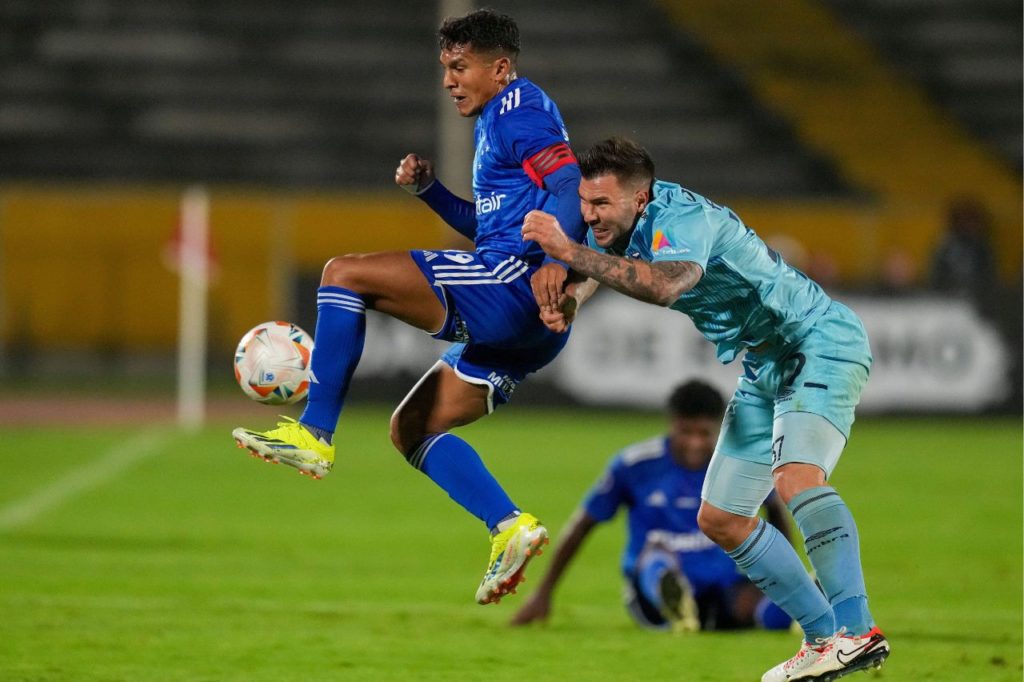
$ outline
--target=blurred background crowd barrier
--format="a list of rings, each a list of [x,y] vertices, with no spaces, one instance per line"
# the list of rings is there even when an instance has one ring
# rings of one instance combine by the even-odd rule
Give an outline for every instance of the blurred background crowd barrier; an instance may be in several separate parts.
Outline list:
[[[246,0],[0,0],[0,373],[30,386],[172,386],[178,328],[177,250],[180,246],[180,199],[186,186],[203,185],[210,199],[209,365],[213,376],[229,381],[231,353],[241,333],[262,320],[287,318],[313,331],[315,284],[328,257],[353,252],[464,246],[423,205],[391,184],[398,159],[412,151],[440,160],[439,176],[466,197],[468,163],[450,148],[470,141],[472,125],[441,100],[435,31],[444,6],[415,0],[254,2]],[[728,205],[785,257],[863,314],[877,360],[864,405],[875,412],[1021,410],[1022,123],[1021,4],[1016,0],[777,0],[769,9],[741,0],[664,0],[626,4],[612,0],[487,2],[517,18],[524,39],[519,69],[558,101],[577,150],[611,134],[628,134],[649,148],[662,176]],[[687,321],[606,293],[582,316],[576,338],[557,365],[523,387],[521,400],[658,407],[674,382],[692,375],[710,376],[725,389],[734,382],[739,366],[719,367]],[[420,333],[374,316],[360,395],[393,399],[436,358],[438,347]]]

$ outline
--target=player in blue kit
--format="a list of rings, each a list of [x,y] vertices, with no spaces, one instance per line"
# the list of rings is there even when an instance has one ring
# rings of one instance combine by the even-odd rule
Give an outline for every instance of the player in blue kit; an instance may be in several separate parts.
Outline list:
[[[739,572],[731,558],[698,529],[697,517],[701,491],[726,405],[719,391],[705,383],[694,379],[677,387],[668,400],[669,434],[629,446],[613,458],[606,471],[561,534],[550,567],[533,594],[513,617],[512,624],[519,625],[548,618],[554,590],[563,573],[591,531],[599,524],[611,520],[621,506],[628,508],[628,541],[622,555],[621,568],[626,580],[626,604],[629,614],[642,626],[655,629],[724,630],[758,625],[770,629],[788,629],[793,621]],[[788,524],[784,507],[774,494],[764,502],[769,521],[788,536]]]
[[[457,231],[475,241],[475,251],[432,250],[348,255],[327,262],[318,294],[318,313],[308,402],[298,422],[285,421],[269,432],[234,429],[237,443],[269,461],[283,462],[318,478],[330,472],[334,458],[333,437],[352,375],[363,350],[366,309],[383,312],[454,344],[405,397],[391,418],[391,439],[410,464],[428,476],[454,500],[485,523],[491,534],[491,556],[475,597],[480,604],[496,602],[517,588],[526,566],[547,539],[547,531],[534,516],[520,511],[483,464],[478,452],[450,430],[477,420],[509,400],[518,383],[553,360],[567,341],[565,336],[548,330],[539,318],[530,278],[542,269],[557,271],[544,279],[564,280],[565,266],[548,261],[539,246],[521,239],[523,217],[531,210],[551,211],[581,241],[585,232],[578,199],[579,170],[558,108],[539,87],[515,74],[520,34],[512,17],[485,10],[446,20],[439,30],[443,84],[460,116],[475,117],[474,203],[457,197],[436,180],[431,162],[411,153],[396,168],[395,182],[419,197]]]
[[[833,680],[853,671],[881,665],[890,647],[869,612],[855,521],[841,496],[827,482],[845,446],[872,360],[864,326],[852,311],[827,296],[817,284],[781,260],[730,210],[676,184],[655,180],[653,162],[645,150],[629,140],[614,137],[581,154],[580,206],[588,226],[588,249],[565,236],[554,217],[531,211],[522,232],[587,280],[568,284],[565,293],[555,298],[538,289],[543,318],[552,330],[564,330],[578,307],[599,282],[639,300],[671,308],[689,316],[698,330],[717,347],[717,357],[726,364],[745,351],[742,374],[728,408],[703,489],[698,521],[703,532],[729,553],[747,577],[800,624],[806,636],[798,654],[763,674],[763,682],[794,680]],[[816,588],[791,545],[771,525],[758,518],[757,510],[773,488],[787,505],[804,537],[806,552],[825,594]]]

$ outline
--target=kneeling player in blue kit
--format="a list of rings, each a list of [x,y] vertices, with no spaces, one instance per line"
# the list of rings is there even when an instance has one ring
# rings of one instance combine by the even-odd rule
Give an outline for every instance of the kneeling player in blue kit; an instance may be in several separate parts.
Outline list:
[[[611,520],[621,506],[628,509],[628,540],[622,556],[622,570],[626,580],[626,608],[639,625],[656,629],[697,630],[721,630],[752,627],[788,630],[793,620],[738,571],[732,559],[699,530],[697,519],[701,491],[726,405],[719,391],[702,381],[692,380],[677,387],[668,401],[669,433],[625,448],[612,459],[606,471],[563,531],[550,566],[536,591],[514,616],[512,624],[521,625],[546,619],[550,613],[554,589],[589,533],[599,524]],[[783,505],[774,494],[764,502],[769,521],[788,535],[788,523]]]

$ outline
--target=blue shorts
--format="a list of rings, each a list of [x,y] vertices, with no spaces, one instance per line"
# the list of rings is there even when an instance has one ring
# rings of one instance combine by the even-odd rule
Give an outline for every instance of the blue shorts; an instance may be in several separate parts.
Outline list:
[[[467,382],[487,386],[489,393],[488,410],[508,402],[515,388],[526,376],[550,363],[567,343],[569,335],[552,332],[543,325],[530,285],[530,277],[537,268],[515,256],[491,252],[473,252],[453,250],[416,250],[409,252],[446,310],[445,323],[431,336],[456,343],[442,356],[442,361],[449,365]]]
[[[835,468],[854,421],[854,411],[868,377],[872,359],[867,337],[860,319],[848,308],[834,301],[807,335],[796,344],[759,353],[748,352],[743,360],[743,372],[734,395],[730,401],[701,497],[720,509],[752,517],[772,487],[772,470],[782,465],[793,462],[814,464],[822,469],[827,478]]]

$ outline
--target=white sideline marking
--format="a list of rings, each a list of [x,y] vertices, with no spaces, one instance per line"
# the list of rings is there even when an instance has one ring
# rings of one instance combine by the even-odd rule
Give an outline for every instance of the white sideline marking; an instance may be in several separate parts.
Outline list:
[[[163,430],[151,430],[143,432],[112,448],[97,459],[80,467],[29,495],[0,508],[0,531],[11,530],[29,523],[44,513],[60,506],[75,497],[91,489],[99,487],[115,478],[136,463],[159,452],[168,439],[168,434]]]

